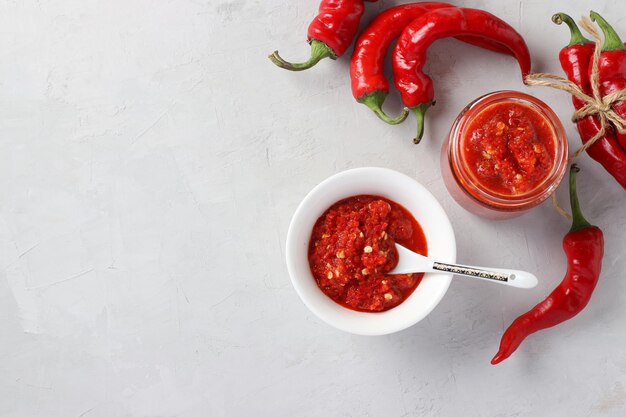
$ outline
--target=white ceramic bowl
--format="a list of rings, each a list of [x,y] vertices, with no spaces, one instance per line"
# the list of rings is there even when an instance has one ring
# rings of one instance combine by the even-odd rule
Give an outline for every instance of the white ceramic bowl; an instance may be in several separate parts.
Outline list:
[[[365,194],[382,196],[400,204],[410,211],[423,228],[428,246],[428,256],[443,262],[456,262],[456,243],[454,233],[448,217],[439,203],[427,189],[410,177],[390,169],[371,167],[364,167],[341,172],[327,179],[315,187],[301,202],[292,219],[287,235],[286,256],[288,270],[295,289],[307,307],[322,320],[343,331],[363,335],[381,335],[400,331],[417,323],[429,314],[446,294],[453,275],[427,273],[413,293],[399,306],[384,312],[373,313],[353,311],[336,303],[320,290],[310,270],[308,259],[308,249],[311,233],[317,219],[335,202],[348,197]]]

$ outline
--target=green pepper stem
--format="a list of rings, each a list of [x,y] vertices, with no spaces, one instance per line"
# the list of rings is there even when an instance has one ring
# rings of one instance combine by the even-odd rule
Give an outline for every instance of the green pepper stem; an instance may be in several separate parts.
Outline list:
[[[277,66],[292,71],[300,71],[308,69],[314,66],[322,59],[327,58],[336,59],[336,56],[330,47],[320,41],[314,39],[310,41],[311,49],[311,54],[309,59],[302,63],[292,63],[285,60],[279,55],[278,51],[273,51],[275,52],[267,57]]]
[[[591,20],[597,23],[604,35],[604,44],[603,42],[602,52],[617,50],[626,50],[626,47],[623,43],[619,36],[614,29],[602,16],[595,12],[591,10],[590,15]]]
[[[591,225],[585,218],[582,213],[576,189],[576,175],[580,170],[576,164],[573,164],[570,169],[569,182],[570,201],[572,213],[572,226],[569,232],[572,232],[586,227],[590,227]]]
[[[419,105],[410,109],[416,117],[417,125],[417,134],[413,141],[415,144],[419,144],[423,136],[424,130],[424,122],[425,114],[429,107],[436,105],[434,100],[430,102]]]
[[[387,123],[391,125],[396,125],[403,122],[407,117],[409,112],[405,108],[400,115],[394,118],[390,117],[382,110],[382,106],[384,102],[388,92],[380,91],[375,91],[375,92],[366,94],[358,99],[359,102],[365,104],[369,108],[382,120]]]
[[[564,13],[557,13],[552,16],[552,21],[558,25],[565,23],[569,28],[571,37],[568,46],[569,47],[576,45],[581,45],[592,42],[583,35],[574,20],[568,15]]]

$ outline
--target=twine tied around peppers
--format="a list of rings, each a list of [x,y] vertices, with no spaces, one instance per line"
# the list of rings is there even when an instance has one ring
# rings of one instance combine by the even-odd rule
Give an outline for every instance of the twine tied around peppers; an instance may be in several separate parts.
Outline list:
[[[590,80],[592,95],[588,95],[577,85],[566,78],[548,73],[539,73],[529,74],[525,79],[526,84],[532,86],[544,86],[554,88],[566,92],[582,101],[585,105],[574,112],[571,119],[574,123],[588,116],[595,116],[599,118],[601,125],[601,129],[569,158],[570,164],[597,141],[603,137],[611,123],[619,133],[626,134],[626,120],[613,110],[612,104],[618,101],[626,100],[626,89],[614,92],[604,96],[600,95],[598,63],[602,48],[602,40],[596,27],[587,16],[582,16],[580,24],[587,32],[593,36],[595,43],[595,48],[592,61],[592,69]],[[552,198],[553,205],[560,214],[571,220],[571,216],[559,204],[554,192]]]

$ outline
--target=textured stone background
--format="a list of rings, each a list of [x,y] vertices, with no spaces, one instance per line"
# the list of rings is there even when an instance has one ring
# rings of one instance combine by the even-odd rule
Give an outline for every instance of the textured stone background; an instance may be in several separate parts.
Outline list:
[[[457,112],[473,98],[497,89],[527,90],[549,103],[566,123],[573,147],[580,142],[572,125],[567,122],[572,111],[568,96],[545,89],[523,87],[514,60],[449,41],[438,42],[429,53],[428,71],[435,79],[438,105],[429,111],[426,136],[419,148],[412,145],[413,121],[394,127],[383,124],[350,96],[347,58],[325,62],[305,73],[287,73],[271,65],[265,56],[277,47],[285,57],[299,59],[309,54],[304,39],[308,22],[316,12],[316,1],[256,0],[109,0],[1,0],[0,7],[0,356],[0,415],[61,417],[166,416],[486,416],[623,416],[626,411],[626,336],[623,323],[626,315],[626,194],[592,159],[581,157],[580,193],[587,216],[603,228],[607,245],[603,277],[588,308],[571,322],[529,338],[511,359],[496,367],[489,365],[505,325],[550,292],[566,270],[560,240],[569,227],[547,203],[518,220],[494,223],[471,216],[453,202],[441,182],[438,161],[441,142]],[[290,217],[302,197],[318,182],[341,169],[372,165],[393,168],[420,180],[438,197],[449,214],[457,234],[459,261],[527,269],[542,277],[537,289],[526,291],[455,279],[446,297],[428,319],[399,334],[373,338],[346,335],[322,323],[305,308],[291,286],[283,260],[285,236]],[[456,3],[486,9],[511,22],[527,39],[537,71],[560,72],[556,53],[568,40],[567,30],[550,23],[552,13],[561,10],[577,16],[589,11],[587,1],[457,1]],[[597,0],[592,7],[607,16],[626,37],[626,4]],[[368,4],[367,18],[402,0]],[[396,95],[389,100],[390,113],[400,108]],[[566,202],[564,186],[558,194]]]

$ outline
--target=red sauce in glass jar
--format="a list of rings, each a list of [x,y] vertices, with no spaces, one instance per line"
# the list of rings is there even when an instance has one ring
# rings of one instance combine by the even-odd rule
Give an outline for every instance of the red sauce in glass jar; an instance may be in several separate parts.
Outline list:
[[[551,172],[555,163],[556,137],[554,130],[545,117],[525,104],[517,102],[504,102],[491,105],[482,110],[467,126],[464,133],[462,156],[472,176],[481,187],[490,192],[503,195],[513,195],[526,194],[538,186]]]
[[[427,255],[427,244],[422,228],[412,215],[403,206],[382,197],[365,195],[360,195],[341,200],[330,207],[317,221],[312,231],[308,255],[310,267],[319,288],[329,297],[343,306],[357,311],[376,312],[388,310],[402,303],[415,289],[424,274],[409,274],[387,275],[398,263],[398,255],[393,242],[396,242],[415,252]]]
[[[445,184],[453,198],[463,207],[474,214],[491,219],[506,219],[518,216],[543,202],[555,191],[566,170],[568,150],[565,130],[557,116],[544,102],[530,95],[515,91],[497,91],[478,98],[468,105],[457,117],[443,146],[441,157],[442,176]]]

